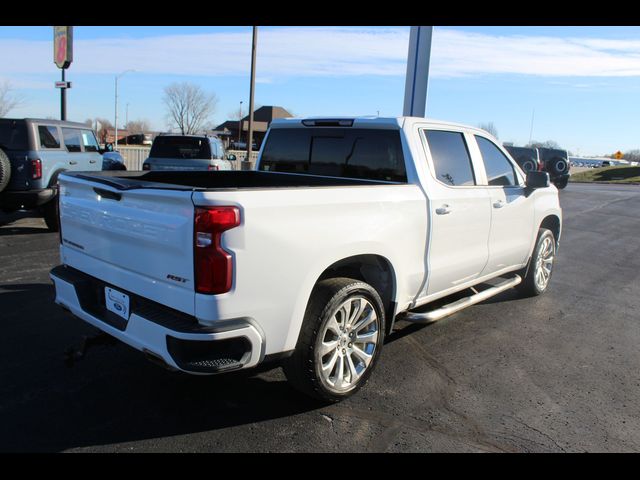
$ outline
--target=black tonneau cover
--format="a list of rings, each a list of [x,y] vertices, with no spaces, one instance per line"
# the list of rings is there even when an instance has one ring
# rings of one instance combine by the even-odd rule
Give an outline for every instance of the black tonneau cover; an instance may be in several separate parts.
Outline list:
[[[279,188],[350,186],[363,186],[396,184],[396,182],[322,176],[262,171],[153,171],[147,172],[125,171],[103,171],[101,172],[64,172],[65,175],[103,184],[119,190],[149,189],[190,190],[196,191],[211,190],[225,190]]]

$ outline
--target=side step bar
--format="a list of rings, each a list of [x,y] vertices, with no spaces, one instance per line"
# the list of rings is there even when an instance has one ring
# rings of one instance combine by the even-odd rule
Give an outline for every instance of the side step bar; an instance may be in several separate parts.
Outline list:
[[[519,275],[515,275],[515,277],[507,280],[485,290],[459,300],[432,311],[419,313],[415,312],[406,312],[400,319],[412,322],[423,323],[429,323],[434,322],[470,306],[481,302],[517,285],[521,283],[522,279]]]

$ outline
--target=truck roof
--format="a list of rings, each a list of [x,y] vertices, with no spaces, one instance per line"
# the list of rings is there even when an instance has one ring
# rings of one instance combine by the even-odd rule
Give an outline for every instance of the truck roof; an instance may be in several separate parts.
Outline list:
[[[80,127],[90,129],[92,129],[92,127],[80,122],[66,121],[53,119],[33,118],[2,118],[1,121],[6,122],[14,121],[18,122],[33,123],[40,123],[52,125],[58,125]]]
[[[344,126],[376,128],[401,128],[416,123],[426,123],[432,126],[453,127],[457,129],[464,129],[487,133],[483,130],[479,128],[467,125],[421,117],[404,117],[406,116],[394,117],[360,116],[359,117],[349,116],[316,116],[318,117],[290,118],[274,119],[271,124],[271,128],[294,127],[305,127],[306,122],[308,127],[313,122],[321,122],[328,126],[327,123],[335,122],[337,126]],[[338,125],[344,122],[351,122],[351,126],[350,124]]]

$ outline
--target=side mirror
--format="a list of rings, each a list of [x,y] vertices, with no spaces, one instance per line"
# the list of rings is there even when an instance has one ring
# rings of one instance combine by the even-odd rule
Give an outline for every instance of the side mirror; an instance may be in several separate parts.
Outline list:
[[[230,161],[234,161],[236,160],[236,156],[233,154],[229,154],[228,153],[227,158]]]
[[[533,171],[529,171],[526,175],[526,186],[532,189],[545,188],[550,186],[550,180],[548,172]]]

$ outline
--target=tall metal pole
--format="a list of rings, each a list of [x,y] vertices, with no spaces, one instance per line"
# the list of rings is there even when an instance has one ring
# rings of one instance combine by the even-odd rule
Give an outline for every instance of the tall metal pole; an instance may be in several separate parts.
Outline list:
[[[257,27],[253,26],[252,52],[251,71],[250,95],[249,116],[248,136],[247,147],[247,152],[246,161],[251,161],[251,151],[253,139],[253,120],[254,98],[255,76],[256,49],[257,41]]]
[[[433,26],[411,26],[408,54],[403,115],[408,116],[424,117],[426,110],[427,91],[429,72],[429,68],[432,34],[433,30]]]
[[[66,105],[66,88],[64,87],[62,88],[61,89],[61,120],[65,121],[67,120]],[[65,82],[65,68],[61,69],[62,73],[62,82]]]
[[[240,108],[238,126],[239,133],[238,131],[238,143],[242,142],[241,141],[242,120],[242,107],[243,101],[240,101]]]
[[[530,130],[529,145],[531,145],[533,128],[534,122],[535,109],[533,109],[532,112],[531,123]]]
[[[119,75],[116,75],[115,80],[115,126],[115,149],[117,152],[118,146],[118,79]]]

